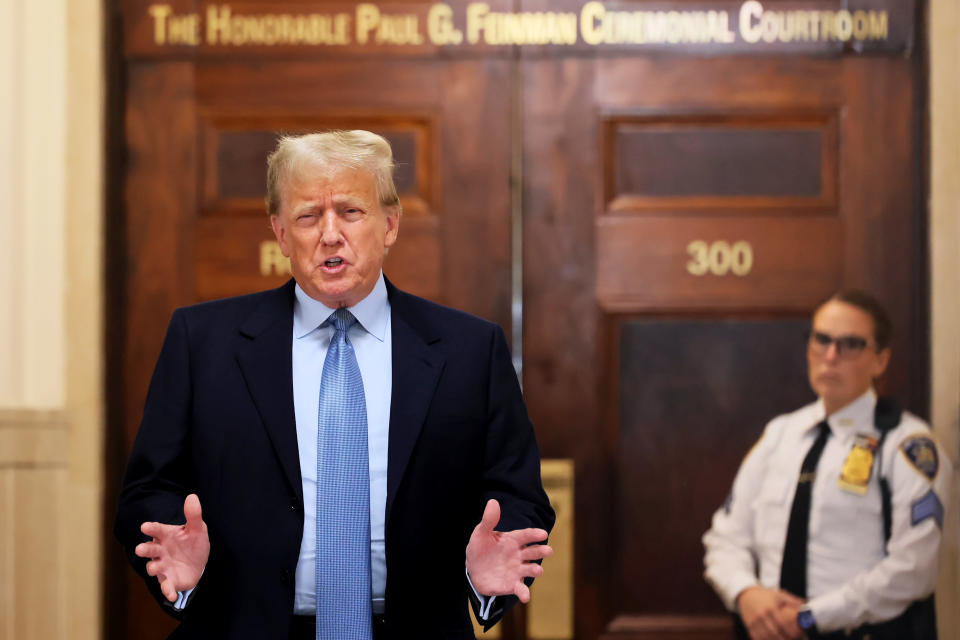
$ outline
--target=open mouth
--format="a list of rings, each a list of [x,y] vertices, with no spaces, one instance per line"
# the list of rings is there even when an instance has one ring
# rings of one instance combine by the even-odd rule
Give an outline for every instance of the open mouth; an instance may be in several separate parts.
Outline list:
[[[342,257],[331,257],[320,263],[319,268],[321,271],[329,275],[337,275],[341,273],[346,269],[347,264]]]

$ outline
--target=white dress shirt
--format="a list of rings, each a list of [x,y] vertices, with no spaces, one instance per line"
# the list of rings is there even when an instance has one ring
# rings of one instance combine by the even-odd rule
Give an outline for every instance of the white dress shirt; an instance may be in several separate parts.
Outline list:
[[[935,587],[943,515],[922,517],[928,507],[946,506],[952,466],[938,445],[939,469],[931,478],[912,463],[906,451],[912,441],[932,438],[928,425],[906,412],[897,427],[889,431],[880,454],[874,463],[864,496],[843,488],[838,483],[844,464],[859,435],[881,437],[874,425],[875,393],[871,390],[827,419],[831,432],[823,451],[812,488],[808,554],[808,606],[821,633],[889,620],[901,614],[911,602],[928,596]],[[739,469],[727,504],[713,515],[712,527],[704,536],[706,577],[730,611],[735,610],[735,599],[742,590],[755,585],[778,589],[785,537],[801,464],[816,437],[816,426],[826,416],[822,400],[772,420]],[[878,459],[892,491],[892,534],[885,553],[880,487],[877,478]]]

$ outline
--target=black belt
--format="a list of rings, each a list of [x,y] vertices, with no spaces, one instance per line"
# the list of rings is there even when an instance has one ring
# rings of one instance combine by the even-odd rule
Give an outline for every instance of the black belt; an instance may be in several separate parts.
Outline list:
[[[316,618],[312,616],[293,615],[289,640],[316,640]],[[386,640],[386,623],[384,614],[374,614],[372,624],[372,634],[373,640]]]

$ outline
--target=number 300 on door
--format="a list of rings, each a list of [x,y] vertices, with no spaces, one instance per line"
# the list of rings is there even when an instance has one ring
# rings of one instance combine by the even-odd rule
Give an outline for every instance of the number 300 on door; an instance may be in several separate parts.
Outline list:
[[[690,258],[686,266],[687,272],[695,276],[704,276],[710,274],[717,276],[725,276],[729,274],[742,277],[747,275],[751,272],[754,260],[752,247],[750,243],[742,240],[731,244],[723,240],[719,240],[711,243],[701,240],[694,240],[687,245],[687,252]]]

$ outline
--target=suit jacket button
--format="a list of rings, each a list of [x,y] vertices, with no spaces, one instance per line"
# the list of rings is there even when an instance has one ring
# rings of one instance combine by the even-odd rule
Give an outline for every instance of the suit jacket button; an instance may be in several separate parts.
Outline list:
[[[290,502],[290,508],[293,512],[297,512],[300,510],[300,506],[299,502],[296,498],[292,498]]]
[[[288,584],[292,583],[293,577],[292,572],[288,569],[283,569],[281,573],[281,582],[284,584]]]

